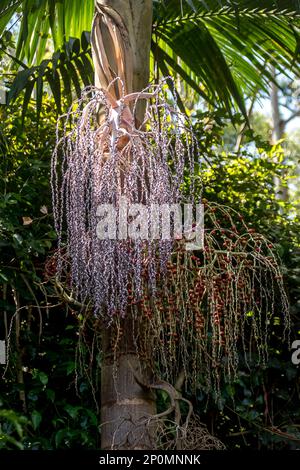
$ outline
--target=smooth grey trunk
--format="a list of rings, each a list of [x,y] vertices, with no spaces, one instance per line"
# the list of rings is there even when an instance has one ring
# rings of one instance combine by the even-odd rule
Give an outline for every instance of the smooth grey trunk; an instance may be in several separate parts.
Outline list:
[[[284,137],[285,129],[285,122],[282,117],[280,110],[279,91],[278,87],[276,83],[272,82],[271,87],[271,91],[270,96],[271,100],[272,120],[272,144],[274,145]],[[274,178],[276,194],[277,199],[284,201],[288,201],[288,188],[283,185],[280,177],[276,177]],[[272,74],[275,81],[276,76],[276,72],[274,67],[272,67]]]
[[[141,388],[135,377],[141,378],[142,383],[152,383],[152,375],[150,370],[137,353],[133,338],[133,331],[131,318],[121,321],[123,334],[122,339],[118,341],[117,354],[113,353],[116,343],[115,329],[102,330],[102,347],[103,355],[101,375],[101,449],[137,449],[150,450],[155,448],[155,427],[151,418],[156,412],[155,395],[148,389]]]
[[[101,378],[101,448],[106,449],[155,449],[155,443],[153,427],[149,423],[149,418],[155,414],[156,410],[155,397],[150,391],[141,387],[135,377],[141,377],[144,384],[151,383],[151,376],[150,369],[137,354],[133,336],[133,323],[128,312],[128,318],[121,321],[123,333],[118,341],[117,352],[113,352],[117,341],[115,328],[103,329],[102,334],[102,342],[103,352]],[[95,67],[95,86],[106,88],[113,78],[118,76],[123,80],[126,93],[142,90],[149,83],[149,68],[152,22],[152,0],[97,0],[96,6],[99,16],[95,18],[92,35],[93,55]],[[143,104],[138,107],[138,119],[142,121],[143,111]],[[116,86],[113,91],[118,99],[121,92]],[[143,328],[139,325],[140,336],[143,336]]]

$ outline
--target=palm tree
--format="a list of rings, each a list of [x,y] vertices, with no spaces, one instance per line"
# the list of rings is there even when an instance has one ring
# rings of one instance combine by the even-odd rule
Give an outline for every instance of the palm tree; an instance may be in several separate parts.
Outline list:
[[[211,0],[204,1],[97,0],[90,45],[88,33],[93,16],[94,0],[42,0],[38,2],[31,0],[3,0],[0,11],[0,34],[11,27],[14,21],[19,20],[20,25],[15,56],[12,60],[21,68],[10,87],[9,100],[14,99],[24,88],[24,114],[34,86],[36,86],[37,113],[41,108],[44,83],[48,82],[60,113],[62,90],[71,102],[74,89],[79,96],[82,82],[86,85],[92,83],[94,64],[96,85],[105,89],[114,76],[120,76],[124,80],[127,93],[139,91],[149,83],[149,72],[178,76],[209,106],[218,102],[230,115],[236,107],[246,116],[246,111],[243,97],[258,87],[266,91],[272,77],[266,64],[276,64],[277,70],[287,74],[287,70],[297,72],[298,35],[296,26],[300,12],[297,1],[282,1],[278,7],[277,2],[248,0],[235,2]],[[123,320],[123,340],[119,347],[117,359],[112,361],[111,347],[115,330],[102,329],[102,345],[103,351],[101,389],[102,448],[154,448],[155,428],[148,426],[145,417],[154,415],[156,411],[154,388],[165,389],[173,402],[177,392],[168,384],[153,385],[150,372],[135,351],[132,333],[132,321]],[[143,325],[137,325],[141,335],[143,335]]]
[[[150,73],[172,74],[181,78],[185,84],[206,102],[226,108],[230,114],[236,106],[245,115],[244,96],[251,96],[257,88],[268,92],[268,85],[272,78],[268,64],[275,65],[277,71],[285,74],[298,73],[298,35],[297,28],[300,12],[298,0],[283,0],[279,2],[272,0],[241,0],[234,2],[227,0],[153,0],[153,15],[148,17],[148,23],[152,28]],[[9,94],[9,99],[14,99],[25,87],[24,105],[25,109],[34,86],[36,86],[37,110],[41,106],[43,83],[48,80],[60,113],[62,92],[71,99],[71,90],[80,95],[82,81],[85,85],[93,83],[93,71],[89,41],[89,33],[93,16],[94,0],[87,0],[83,3],[78,0],[41,0],[37,2],[30,0],[2,0],[0,8],[0,36],[18,20],[19,28],[17,36],[16,59],[19,70]],[[123,2],[101,2],[121,13],[127,10]],[[133,14],[137,15],[138,7],[135,2],[131,2]]]

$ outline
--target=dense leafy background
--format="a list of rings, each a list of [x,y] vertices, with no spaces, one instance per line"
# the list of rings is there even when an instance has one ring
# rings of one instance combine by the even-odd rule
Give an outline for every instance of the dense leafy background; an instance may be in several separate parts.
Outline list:
[[[102,357],[97,354],[91,355],[92,335],[78,346],[78,332],[82,319],[56,295],[45,274],[45,263],[56,247],[51,210],[51,197],[49,185],[50,159],[55,140],[55,127],[58,113],[67,107],[85,85],[93,81],[88,29],[91,19],[93,2],[79,2],[39,0],[2,0],[0,10],[0,57],[10,106],[0,105],[0,334],[3,339],[12,322],[9,363],[0,387],[0,449],[37,449],[100,448],[98,376]],[[200,109],[194,120],[201,152],[207,158],[201,170],[207,199],[227,204],[240,211],[249,225],[268,236],[274,243],[283,263],[286,287],[291,304],[292,322],[291,339],[300,338],[300,243],[298,191],[286,202],[275,197],[274,176],[298,174],[294,168],[299,159],[299,138],[287,146],[272,147],[268,142],[268,126],[263,117],[252,123],[257,132],[246,130],[242,149],[238,154],[233,151],[237,132],[245,118],[235,112],[237,107],[244,113],[246,98],[257,90],[268,91],[269,69],[264,66],[264,61],[275,62],[283,74],[298,73],[298,1],[264,1],[264,11],[256,0],[229,2],[188,0],[182,3],[174,0],[154,1],[153,48],[153,70],[156,61],[162,74],[172,73],[181,78],[180,89],[184,106],[191,114]],[[291,363],[291,350],[280,342],[280,312],[278,312],[278,328],[274,328],[274,339],[270,345],[270,360],[266,369],[257,368],[254,361],[251,372],[241,363],[239,378],[235,384],[223,384],[221,409],[200,388],[196,396],[188,396],[210,431],[215,434],[230,448],[280,449],[285,448],[300,448],[299,368]],[[21,26],[14,32],[14,21],[21,13]],[[294,153],[287,163],[282,157],[289,151]],[[158,405],[162,410],[166,404],[160,395]],[[19,329],[14,328],[17,308]],[[72,12],[80,10],[79,20]],[[10,52],[15,56],[11,64]]]
[[[17,288],[20,306],[25,308],[20,311],[21,327],[18,348],[14,327],[11,336],[11,354],[8,369],[1,383],[0,402],[0,448],[60,449],[67,448],[99,448],[99,413],[97,407],[97,375],[101,358],[97,356],[90,361],[88,348],[90,339],[80,349],[87,362],[82,370],[75,361],[75,353],[78,343],[78,328],[80,322],[70,307],[62,304],[46,281],[44,272],[45,261],[55,246],[55,236],[52,226],[49,181],[49,167],[51,151],[53,147],[56,117],[52,101],[45,98],[38,131],[36,125],[35,103],[29,103],[29,115],[23,128],[18,103],[11,107],[1,106],[1,181],[0,222],[1,238],[0,251],[1,313],[6,312],[9,323],[16,309],[12,289]],[[274,152],[279,151],[251,133],[247,140],[252,142],[251,151],[243,150],[239,155],[224,151],[222,143],[229,121],[219,113],[211,115],[206,113],[196,115],[195,126],[202,152],[210,163],[203,167],[206,198],[228,204],[240,211],[249,224],[273,240],[284,263],[286,286],[289,293],[293,317],[292,338],[296,337],[300,329],[299,318],[299,306],[300,278],[299,274],[300,242],[298,219],[289,219],[289,205],[276,200],[274,193],[274,175],[281,170],[281,165],[274,163]],[[223,385],[221,410],[199,389],[197,396],[190,396],[196,410],[211,430],[230,448],[299,448],[299,383],[298,368],[291,363],[290,350],[277,339],[275,330],[275,337],[270,347],[270,359],[266,370],[257,368],[254,363],[251,371],[241,365],[238,382]],[[39,337],[41,313],[43,330]],[[20,380],[20,367],[23,371],[23,380]],[[48,295],[41,291],[41,282]],[[158,406],[165,406],[161,398]],[[91,387],[90,379],[96,388]]]
[[[300,5],[298,0],[239,0],[234,2],[227,0],[153,0],[153,25],[151,71],[154,76],[171,74],[181,79],[189,93],[193,92],[212,107],[225,108],[229,114],[238,109],[246,116],[245,97],[250,96],[259,88],[266,91],[272,77],[269,66],[273,64],[283,74],[289,77],[293,73],[299,77],[299,39]],[[51,88],[57,108],[61,109],[62,96],[80,95],[80,80],[86,85],[93,83],[89,34],[95,0],[19,0],[2,0],[0,7],[0,35],[16,25],[16,48],[14,58],[16,76],[8,95],[8,101],[12,101],[25,89],[23,109],[27,107],[28,100],[35,85],[37,97],[37,115],[40,111],[44,83]]]

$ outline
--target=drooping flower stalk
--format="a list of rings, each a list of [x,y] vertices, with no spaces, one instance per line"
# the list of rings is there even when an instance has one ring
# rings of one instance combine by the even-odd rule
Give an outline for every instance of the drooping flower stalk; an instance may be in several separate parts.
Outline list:
[[[137,355],[148,358],[148,364],[161,365],[152,372],[173,384],[182,371],[191,387],[195,389],[202,378],[207,390],[219,397],[221,377],[233,381],[237,376],[239,362],[242,352],[246,363],[250,361],[249,352],[255,351],[257,364],[266,364],[268,357],[268,346],[276,321],[280,323],[286,339],[289,328],[288,304],[278,263],[272,245],[266,238],[247,227],[242,217],[231,209],[205,200],[204,250],[195,252],[185,251],[185,240],[144,239],[139,231],[136,238],[118,237],[123,230],[122,219],[130,220],[124,212],[123,202],[130,204],[142,203],[145,210],[142,219],[147,221],[147,232],[151,234],[153,205],[176,204],[185,202],[185,184],[192,201],[196,192],[201,195],[201,178],[194,184],[195,162],[200,160],[197,145],[190,121],[168,103],[164,82],[138,93],[124,95],[119,101],[110,94],[110,86],[106,90],[89,88],[58,125],[58,138],[52,164],[53,205],[57,231],[59,235],[58,266],[54,276],[65,277],[64,288],[83,304],[89,303],[98,317],[109,321],[117,331],[111,349],[117,357],[118,345],[126,329],[122,328],[122,318],[127,314],[131,320]],[[97,230],[100,217],[98,208],[109,204],[114,210],[107,218],[107,230],[111,227],[114,237],[101,239]],[[136,104],[142,99],[147,102],[144,122],[138,124],[135,115]],[[147,338],[147,344],[140,342],[137,338]]]
[[[84,91],[82,97],[58,123],[57,145],[53,156],[52,171],[53,204],[56,228],[59,235],[59,249],[65,247],[65,255],[70,264],[69,284],[80,301],[88,299],[93,303],[96,314],[125,315],[128,302],[128,288],[133,289],[135,300],[139,299],[143,293],[142,272],[146,270],[148,286],[154,293],[158,273],[165,269],[174,244],[171,240],[153,239],[153,207],[183,203],[182,189],[185,168],[192,176],[194,172],[194,161],[198,159],[197,144],[187,117],[179,112],[175,103],[171,106],[168,101],[165,83],[151,86],[139,93],[123,94],[118,101],[110,92],[116,81],[122,86],[120,79],[115,79],[106,90],[92,87]],[[124,233],[123,221],[124,201],[129,204],[143,204],[143,213],[131,217],[147,218],[147,234],[138,234],[130,239]],[[147,101],[145,116],[143,122],[138,122],[136,118],[137,103],[142,99]],[[98,225],[100,219],[107,215],[107,236],[99,237]],[[63,267],[61,259],[59,265],[60,273]],[[108,232],[116,223],[112,233]]]
[[[220,399],[220,385],[223,381],[232,382],[238,378],[238,373],[242,361],[246,368],[264,367],[267,363],[270,349],[274,338],[289,343],[290,320],[288,299],[284,287],[281,269],[274,251],[274,245],[263,236],[248,226],[240,215],[231,208],[216,203],[205,201],[205,225],[204,250],[193,253],[185,250],[184,241],[178,241],[167,265],[167,275],[158,282],[157,290],[159,294],[154,298],[144,295],[137,309],[134,301],[131,302],[132,314],[141,315],[146,319],[143,328],[149,328],[146,337],[150,339],[148,345],[140,345],[140,355],[150,354],[149,364],[161,365],[153,372],[170,383],[175,383],[183,370],[188,389],[195,391],[200,386],[216,398]]]

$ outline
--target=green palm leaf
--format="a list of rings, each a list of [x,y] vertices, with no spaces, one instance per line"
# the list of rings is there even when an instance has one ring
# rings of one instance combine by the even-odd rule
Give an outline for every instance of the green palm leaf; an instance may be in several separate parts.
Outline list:
[[[152,51],[154,60],[161,71],[179,77],[203,99],[209,103],[217,103],[228,110],[229,115],[236,108],[246,115],[244,100],[243,96],[249,94],[258,89],[267,91],[269,82],[272,78],[268,67],[271,63],[282,73],[299,75],[299,65],[298,56],[300,41],[298,30],[300,23],[300,0],[235,0],[154,0],[153,34]],[[69,102],[74,92],[78,95],[82,86],[92,82],[93,78],[88,35],[93,17],[94,0],[25,0],[21,1],[2,0],[0,7],[0,35],[9,25],[15,15],[20,14],[20,27],[17,42],[17,60],[25,63],[34,72],[22,74],[22,85],[27,76],[28,83],[21,87],[17,77],[12,85],[11,98],[26,88],[26,100],[33,80],[39,79],[39,107],[42,86],[41,79],[49,81],[60,106],[61,93],[65,93]],[[50,60],[48,67],[41,70],[44,59]],[[74,42],[74,38],[81,38],[81,43]]]
[[[0,37],[15,13],[20,12],[20,27],[17,45],[17,57],[21,60],[26,59],[28,66],[39,64],[44,59],[43,55],[45,50],[44,39],[49,38],[49,46],[54,50],[58,50],[72,37],[80,38],[83,31],[90,31],[93,16],[94,0],[25,0],[21,1],[5,0],[1,0],[0,9]],[[40,61],[36,62],[38,56]],[[39,51],[41,47],[43,53]]]
[[[298,1],[288,1],[276,2],[267,0],[263,2],[254,0],[232,2],[208,1],[179,2],[172,0],[161,2],[155,2],[153,51],[159,46],[160,53],[165,55],[172,50],[176,55],[176,64],[168,61],[170,73],[181,75],[177,66],[188,67],[203,85],[210,99],[227,108],[229,114],[235,105],[245,114],[243,95],[252,93],[259,88],[266,91],[269,81],[273,79],[266,65],[273,64],[281,72],[287,75],[292,72],[299,76],[298,51],[299,37],[296,29],[290,26],[300,24],[300,6]],[[159,63],[160,58],[157,52],[156,57]]]
[[[56,51],[49,59],[45,60],[38,66],[33,66],[25,69],[18,72],[10,88],[7,99],[8,104],[15,100],[20,93],[25,90],[23,106],[23,116],[25,115],[29,100],[35,84],[36,87],[37,118],[39,118],[42,104],[43,84],[45,81],[48,83],[56,103],[58,113],[62,113],[62,96],[66,97],[66,104],[69,106],[75,97],[80,97],[82,87],[81,78],[85,85],[93,83],[93,72],[91,52],[91,48],[86,46],[86,36],[83,35],[81,41],[71,38],[60,51]]]

